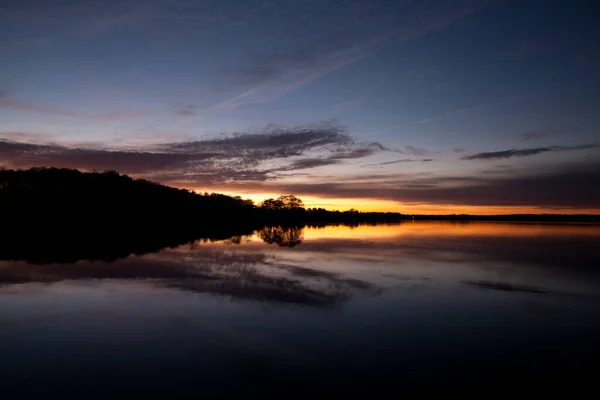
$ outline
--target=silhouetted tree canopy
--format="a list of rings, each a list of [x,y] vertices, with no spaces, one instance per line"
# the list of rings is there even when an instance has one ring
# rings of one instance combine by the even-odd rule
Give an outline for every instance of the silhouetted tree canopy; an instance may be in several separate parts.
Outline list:
[[[295,209],[304,208],[304,204],[303,203],[300,199],[293,195],[283,195],[278,198],[283,204],[283,208],[286,209]]]
[[[294,210],[303,209],[304,205],[301,199],[297,198],[295,195],[289,194],[291,195],[282,195],[275,199],[270,198],[263,201],[260,206],[262,209],[269,210]]]
[[[275,210],[279,210],[283,209],[283,202],[278,199],[274,199],[270,198],[263,201],[260,206],[262,209],[271,211]]]

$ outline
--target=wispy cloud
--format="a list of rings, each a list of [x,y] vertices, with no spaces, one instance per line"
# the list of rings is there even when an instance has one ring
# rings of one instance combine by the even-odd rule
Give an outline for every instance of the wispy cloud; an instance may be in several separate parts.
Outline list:
[[[332,120],[316,124],[292,127],[268,126],[260,130],[201,140],[158,144],[135,151],[126,151],[70,147],[52,144],[40,144],[0,140],[0,155],[7,165],[12,167],[53,166],[93,170],[115,169],[121,172],[146,176],[180,184],[196,185],[232,181],[262,181],[276,178],[280,172],[291,171],[341,163],[347,160],[363,158],[380,152],[389,151],[380,143],[359,141],[348,134],[345,127]],[[11,138],[20,138],[12,133]]]
[[[399,159],[401,160],[388,161],[386,162],[367,164],[360,166],[363,167],[384,166],[404,163],[423,162],[430,162],[434,160],[432,159]]]
[[[325,158],[306,158],[292,162],[289,166],[282,169],[286,171],[291,171],[307,169],[315,168],[325,166],[332,165],[340,163],[341,160],[337,159]]]
[[[461,157],[464,160],[478,160],[501,159],[516,157],[522,157],[531,156],[544,153],[553,152],[575,151],[576,150],[594,149],[600,147],[598,144],[582,144],[584,145],[568,146],[556,146],[520,149],[512,149],[499,151],[478,153]]]
[[[286,69],[279,65],[261,67],[260,69],[255,65],[249,70],[254,71],[251,75],[245,70],[243,75],[250,75],[255,86],[221,102],[197,111],[196,115],[182,120],[175,126],[180,127],[209,116],[217,112],[234,110],[239,107],[250,104],[271,101],[313,82],[328,74],[343,68],[371,54],[388,36],[377,38],[362,44],[345,49],[339,50],[313,57],[312,62],[306,65],[300,65],[290,66],[285,63]],[[293,55],[290,59],[296,59],[297,55]]]
[[[411,40],[436,30],[441,29],[494,2],[493,0],[484,1],[465,1],[458,5],[453,4],[449,7],[407,7],[405,15],[394,26],[383,33],[365,36],[349,44],[341,45],[322,45],[325,41],[319,42],[311,41],[319,45],[294,47],[267,55],[256,55],[235,67],[226,78],[229,85],[246,87],[234,96],[198,111],[197,116],[183,119],[177,126],[182,126],[220,111],[230,111],[245,105],[272,101],[297,90],[322,78],[327,75],[347,67],[379,51],[389,45]],[[351,26],[345,26],[349,29],[348,36],[352,31]],[[361,22],[354,21],[359,26]]]

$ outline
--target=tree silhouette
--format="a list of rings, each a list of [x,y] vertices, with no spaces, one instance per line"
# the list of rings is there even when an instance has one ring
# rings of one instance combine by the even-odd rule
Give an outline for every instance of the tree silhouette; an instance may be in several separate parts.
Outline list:
[[[304,205],[302,201],[294,195],[289,194],[291,195],[283,195],[279,196],[278,200],[283,204],[282,208],[285,209],[297,209],[304,208]]]
[[[264,210],[270,211],[274,211],[283,209],[283,203],[281,200],[277,199],[270,198],[265,200],[260,204],[260,208]]]
[[[259,233],[259,237],[265,242],[269,244],[275,243],[282,247],[293,247],[301,243],[304,238],[304,229],[301,227],[292,227],[270,226],[262,229]]]
[[[281,195],[276,199],[270,198],[263,201],[260,206],[262,209],[269,210],[294,210],[303,209],[304,207],[302,200],[293,195]]]

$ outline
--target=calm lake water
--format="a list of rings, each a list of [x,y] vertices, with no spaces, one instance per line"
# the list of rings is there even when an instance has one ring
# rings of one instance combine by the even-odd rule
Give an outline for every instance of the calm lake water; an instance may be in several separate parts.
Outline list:
[[[600,353],[600,227],[596,225],[413,222],[391,225],[292,229],[272,228],[223,241],[201,240],[149,254],[131,256],[111,262],[81,260],[75,263],[29,264],[20,260],[0,261],[0,396],[22,397],[27,394],[79,393],[83,395],[130,394],[290,394],[389,390],[467,388],[483,383],[515,387],[526,382],[547,389],[563,382],[581,390],[597,367]]]

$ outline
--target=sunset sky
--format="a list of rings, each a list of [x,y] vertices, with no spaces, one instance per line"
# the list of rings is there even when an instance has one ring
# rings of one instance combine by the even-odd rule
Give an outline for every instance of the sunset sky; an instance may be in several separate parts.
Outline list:
[[[0,3],[0,167],[54,166],[92,170],[110,169],[178,187],[250,197],[257,202],[284,193],[294,193],[310,207],[435,213],[600,212],[600,26],[595,1],[483,0],[362,0],[136,0],[5,0]]]

